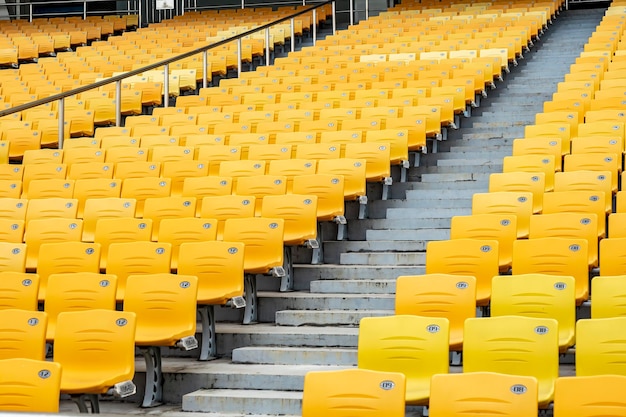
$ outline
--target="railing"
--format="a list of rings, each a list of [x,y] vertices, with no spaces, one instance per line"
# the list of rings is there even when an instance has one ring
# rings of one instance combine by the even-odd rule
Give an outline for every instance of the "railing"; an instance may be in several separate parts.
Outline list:
[[[53,102],[58,100],[58,118],[59,122],[58,141],[58,147],[63,148],[64,132],[64,99],[69,97],[113,83],[116,84],[115,94],[116,112],[116,126],[121,126],[121,100],[122,80],[159,67],[164,67],[164,106],[169,107],[169,64],[199,54],[203,55],[203,75],[202,86],[207,88],[209,75],[207,71],[208,61],[208,51],[234,41],[237,41],[238,71],[239,76],[242,70],[242,38],[257,32],[265,31],[265,50],[266,65],[270,66],[270,31],[271,27],[289,20],[291,29],[291,52],[295,51],[295,18],[306,13],[312,13],[312,39],[315,46],[317,34],[316,28],[317,16],[317,9],[328,4],[332,4],[332,33],[336,33],[335,0],[327,0],[270,23],[255,28],[221,41],[199,48],[178,55],[140,68],[123,73],[89,85],[79,87],[75,89],[4,110],[0,110],[1,117]]]
[[[89,11],[89,5],[94,4],[104,3],[106,0],[83,0],[43,1],[26,2],[19,0],[15,0],[11,3],[5,5],[14,12],[9,14],[16,19],[28,18],[31,23],[35,17],[48,17],[73,15],[81,15],[85,20],[89,14],[103,14],[103,11]],[[140,0],[126,0],[126,8],[122,9],[117,9],[110,11],[113,14],[140,14],[141,4]],[[36,11],[37,6],[53,6],[55,5],[66,8],[75,5],[78,10],[82,4],[82,11],[70,12],[66,11],[60,12],[49,11],[38,13]],[[116,5],[121,2],[115,1]]]

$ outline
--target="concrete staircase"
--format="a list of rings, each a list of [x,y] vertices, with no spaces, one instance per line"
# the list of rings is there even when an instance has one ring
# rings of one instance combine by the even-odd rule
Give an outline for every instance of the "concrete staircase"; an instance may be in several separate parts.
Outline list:
[[[348,241],[325,241],[325,264],[315,266],[302,263],[295,266],[295,292],[278,293],[278,281],[262,277],[259,286],[259,324],[245,326],[233,323],[217,323],[218,352],[223,358],[210,362],[197,362],[187,358],[164,358],[165,400],[173,404],[182,401],[182,411],[209,413],[203,416],[278,415],[299,415],[303,377],[309,371],[355,366],[359,319],[363,317],[393,315],[395,280],[399,275],[423,274],[427,241],[448,239],[450,216],[470,214],[472,193],[487,191],[489,173],[501,171],[503,156],[510,155],[512,140],[523,135],[524,124],[534,123],[534,115],[542,110],[542,102],[549,99],[600,20],[604,9],[564,11],[535,47],[490,95],[458,131],[451,132],[447,141],[439,144],[439,153],[422,155],[421,166],[410,170],[408,183],[394,183],[388,201],[377,200],[381,190],[375,186],[370,187],[369,219],[358,220],[354,214],[348,221]],[[219,311],[218,316],[233,318],[232,312]],[[144,378],[138,362],[138,386]],[[417,415],[418,410],[409,408],[406,415]]]

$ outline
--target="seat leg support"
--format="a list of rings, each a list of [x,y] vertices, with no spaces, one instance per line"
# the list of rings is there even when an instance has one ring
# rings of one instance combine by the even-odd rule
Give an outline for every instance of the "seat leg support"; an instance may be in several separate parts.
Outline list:
[[[163,391],[162,389],[163,381],[161,355],[160,347],[152,346],[147,347],[143,347],[140,349],[143,355],[146,365],[146,380],[144,398],[141,407],[145,408],[158,406],[162,403]]]
[[[317,228],[317,234],[316,239],[318,242],[318,248],[314,248],[312,251],[312,259],[311,264],[316,265],[323,264],[324,260],[323,245],[324,238],[323,237],[323,229],[318,221]]]
[[[215,324],[215,314],[213,305],[202,305],[198,307],[198,312],[200,316],[202,327],[202,331],[201,350],[199,360],[204,361],[210,360],[216,358],[216,347]]]
[[[258,300],[256,288],[256,274],[245,274],[244,281],[244,297],[246,304],[244,310],[243,324],[249,324],[258,322],[258,317],[257,304]]]
[[[285,275],[281,277],[281,282],[280,291],[283,292],[293,291],[294,285],[292,251],[291,246],[284,246],[283,255],[283,268],[285,272]]]
[[[98,414],[100,413],[99,404],[99,399],[97,394],[81,394],[77,395],[71,395],[71,400],[76,404],[78,408],[80,413],[89,413]],[[87,403],[90,403],[88,408]]]

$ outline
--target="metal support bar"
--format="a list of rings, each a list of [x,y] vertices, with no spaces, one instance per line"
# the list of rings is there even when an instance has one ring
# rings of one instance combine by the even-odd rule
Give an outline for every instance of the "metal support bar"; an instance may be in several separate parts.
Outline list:
[[[198,305],[198,312],[200,316],[202,328],[201,349],[199,360],[204,361],[215,359],[217,355],[215,331],[215,324],[214,305]]]
[[[316,239],[318,242],[318,248],[314,248],[312,251],[312,259],[311,264],[316,265],[323,264],[324,260],[323,245],[323,229],[319,221],[317,224],[317,234]]]
[[[169,107],[169,64],[164,65],[164,107]]]
[[[83,1],[83,19],[86,20],[87,18],[87,2],[85,1]]]
[[[203,60],[203,88],[207,88],[208,86],[208,51],[204,51],[202,56]]]
[[[295,20],[293,17],[290,21],[291,41],[291,52],[294,52],[295,50]]]
[[[270,30],[271,29],[267,28],[265,30],[265,36],[266,56],[266,66],[269,66],[270,64],[270,52],[271,54],[270,47]]]
[[[144,397],[141,407],[154,407],[160,405],[162,401],[163,393],[162,389],[163,381],[161,357],[160,347],[152,346],[142,347],[140,349],[146,364],[146,379]]]
[[[365,20],[368,20],[369,18],[369,0],[365,0]]]
[[[65,123],[65,98],[60,98],[58,104],[58,148],[61,149],[63,148],[64,133],[65,131],[64,127]]]
[[[115,107],[116,105],[116,126],[119,127],[121,126],[121,111],[122,113],[121,104],[121,80],[116,82]]]
[[[336,3],[334,0],[332,3],[332,17],[331,15],[332,23],[332,35],[335,35],[336,33]]]
[[[349,3],[349,11],[350,19],[349,19],[351,27],[353,24],[354,26],[354,0],[350,0]]]
[[[100,411],[99,406],[99,400],[97,394],[78,394],[76,395],[71,395],[70,397],[72,401],[76,404],[78,408],[80,413],[88,413],[99,414]],[[87,403],[90,403],[88,408]]]
[[[256,287],[256,275],[252,274],[245,274],[244,279],[244,298],[246,303],[244,311],[243,324],[250,324],[258,322],[258,314],[257,305],[258,299]]]
[[[316,44],[317,36],[317,9],[313,9],[312,14],[313,25],[312,38],[313,46],[317,45]]]
[[[283,263],[283,267],[285,274],[281,277],[281,281],[280,292],[293,291],[294,285],[292,250],[291,246],[284,246]]]
[[[237,39],[237,54],[238,70],[237,74],[239,78],[240,77],[242,72],[242,38]]]

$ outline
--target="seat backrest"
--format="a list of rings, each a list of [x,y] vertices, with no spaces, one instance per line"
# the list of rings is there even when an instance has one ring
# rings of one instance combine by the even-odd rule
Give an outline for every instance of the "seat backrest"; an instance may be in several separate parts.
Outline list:
[[[161,169],[161,164],[158,162],[143,160],[136,160],[134,161],[129,161],[117,162],[115,165],[114,178],[124,180],[132,178],[159,177]]]
[[[626,294],[624,290],[626,282],[626,275],[620,275],[618,276],[604,276],[594,277],[591,282],[592,293],[595,301],[591,306],[591,318],[602,318],[621,317],[626,316],[626,309],[622,301]]]
[[[225,221],[223,237],[223,241],[238,242],[243,242],[246,246],[244,264],[246,273],[268,273],[272,268],[282,266],[283,262],[284,220],[279,218],[249,217],[247,218],[230,218]]]
[[[159,227],[162,219],[171,218],[175,218],[194,217],[196,210],[196,197],[160,197],[156,198],[146,198],[144,206],[143,219],[152,219],[152,240],[158,240]]]
[[[424,317],[409,315],[397,315],[385,317],[368,317],[361,319],[359,327],[358,350],[358,368],[389,372],[402,372],[406,378],[406,403],[411,404],[423,404],[429,400],[431,378],[434,374],[448,373],[449,349],[449,327],[447,318],[437,317]]]
[[[111,197],[107,198],[102,198],[86,199],[83,215],[83,241],[93,241],[97,222],[98,220],[107,218],[134,217],[135,213],[136,201],[134,198],[124,198]]]
[[[575,283],[574,277],[539,274],[527,274],[523,275],[497,276],[492,279],[491,317],[512,315],[556,319],[558,323],[559,341],[560,350],[564,351],[575,343],[576,302]]]
[[[497,240],[469,239],[456,239],[452,240],[434,241],[428,242],[426,254],[426,274],[438,273],[467,276],[474,276],[476,280],[476,297],[477,305],[486,305],[491,295],[491,278],[499,274],[499,245]]]
[[[53,360],[61,364],[63,371],[63,376],[61,386],[62,390],[71,390],[75,392],[105,392],[115,384],[132,380],[135,372],[135,337],[136,319],[134,313],[109,310],[94,309],[74,312],[63,312],[58,315],[55,339]]]
[[[558,172],[562,170],[561,156],[563,151],[563,147],[560,138],[556,137],[529,137],[521,139],[515,139],[513,142],[513,156],[532,155],[554,155],[555,165],[554,169]]]
[[[260,215],[261,213],[264,197],[274,195],[285,195],[287,191],[287,177],[282,175],[260,175],[258,176],[238,178],[234,192],[234,194],[245,196],[255,196],[255,215]]]
[[[614,174],[609,171],[588,171],[581,170],[577,171],[572,171],[556,173],[554,179],[554,192],[571,191],[604,191],[606,200],[605,210],[607,213],[612,211],[613,196],[612,193],[612,177]]]
[[[40,246],[37,264],[37,272],[40,277],[40,282],[39,295],[40,299],[45,299],[46,295],[48,277],[52,274],[62,273],[85,272],[99,273],[100,269],[100,245],[96,243],[92,243],[76,241],[61,241],[59,242],[44,243]]]
[[[517,226],[518,238],[524,238],[528,236],[530,218],[533,213],[533,202],[532,193],[528,192],[510,191],[505,191],[501,192],[475,193],[472,198],[472,214],[505,214],[517,216]]]
[[[515,316],[503,316],[501,317],[477,318],[467,319],[465,323],[465,334],[463,356],[463,372],[495,372],[513,375],[530,376],[535,377],[538,382],[538,397],[540,407],[547,405],[552,399],[554,394],[554,382],[558,376],[559,368],[558,325],[556,319]]]
[[[97,272],[78,271],[69,273],[56,273],[49,276],[47,286],[44,309],[48,317],[47,340],[52,341],[55,337],[57,317],[60,313],[70,311],[80,311],[92,309],[98,309],[115,310],[116,306],[115,300],[117,284],[117,278],[112,275],[101,274]]]
[[[606,213],[605,215],[606,202],[604,192],[595,190],[589,191],[563,191],[548,193],[544,193],[544,199],[543,214],[564,213],[568,212],[577,213],[595,213],[597,217],[598,237],[602,237],[605,235]]]
[[[585,417],[597,415],[611,415],[618,416],[626,413],[626,404],[624,404],[622,394],[626,388],[626,376],[620,375],[597,375],[593,376],[560,377],[555,382],[554,417]]]
[[[344,177],[341,175],[316,174],[312,175],[296,176],[293,180],[293,194],[312,195],[317,196],[317,218],[321,221],[327,221],[343,215],[345,207],[344,198]]]
[[[48,319],[46,313],[38,311],[21,310],[13,309],[0,310],[0,330],[3,336],[0,339],[0,359],[25,358],[36,360],[45,360],[46,347],[45,336]]]
[[[554,157],[551,155],[524,155],[520,156],[507,156],[503,158],[503,172],[525,172],[534,173],[543,172],[545,177],[545,183],[546,191],[551,191],[554,187],[554,179],[555,173],[554,169],[555,165]]]
[[[109,246],[114,243],[119,243],[141,241],[150,241],[152,236],[152,219],[140,219],[132,217],[117,217],[115,218],[103,218],[97,221],[94,237],[94,241],[101,246],[101,256],[100,267],[105,269],[107,265]]]
[[[50,219],[55,218],[72,219],[76,219],[78,204],[78,200],[71,198],[60,198],[53,197],[47,198],[30,199],[26,213],[26,221],[27,227],[31,220],[36,219]]]
[[[0,360],[0,366],[3,371],[0,377],[0,410],[7,412],[58,413],[59,409],[59,403],[61,376],[61,367],[59,363],[42,360],[35,360],[22,358]]]
[[[82,236],[82,220],[73,218],[59,218],[52,221],[48,219],[36,219],[29,222],[25,233],[24,240],[28,247],[26,268],[36,268],[38,259],[40,246],[45,243],[50,243],[68,241],[80,241]]]
[[[271,195],[263,198],[263,204],[261,212],[261,217],[276,218],[282,218],[284,221],[284,243],[287,245],[303,245],[306,241],[317,238],[317,196],[313,195],[287,194],[289,195]]]
[[[0,218],[0,241],[5,242],[22,243],[23,239],[25,224],[23,220]]]
[[[626,242],[626,238],[620,238],[616,237],[614,238],[601,239],[600,244],[600,274],[603,276],[612,276],[623,275],[626,270],[625,267],[626,266],[624,256],[626,248],[619,245],[624,245]]]
[[[459,216],[453,216],[451,220],[450,235],[450,239],[466,239],[464,238],[494,240],[498,241],[499,263],[501,271],[506,271],[510,268],[512,260],[512,251],[513,243],[517,238],[517,219],[515,215],[507,214],[475,214],[477,215]]]
[[[377,416],[396,417],[404,416],[406,380],[403,374],[395,372],[386,372],[361,369],[346,369],[334,371],[310,371],[305,376],[302,403],[302,417],[316,417],[322,415],[329,417],[346,417],[350,415],[358,415],[364,417],[373,417]]]
[[[172,244],[172,261],[171,266],[173,270],[177,269],[178,259],[181,244],[188,242],[198,242],[215,240],[217,236],[217,231],[218,225],[216,219],[189,217],[181,218],[164,218],[161,222],[158,239],[159,242],[166,242]]]
[[[565,171],[577,171],[581,170],[590,171],[610,171],[612,174],[612,188],[613,192],[616,192],[618,188],[618,175],[621,170],[621,164],[622,158],[620,154],[608,153],[587,153],[583,154],[573,154],[565,156],[563,166]]]
[[[9,309],[30,310],[35,312],[38,308],[39,275],[35,274],[22,272],[8,271],[0,272],[0,310]]]
[[[442,274],[426,274],[428,275],[399,276],[396,281],[395,314],[400,315],[412,315],[434,317],[445,317],[449,320],[450,340],[450,350],[461,350],[463,341],[463,327],[465,319],[476,315],[476,279],[472,276],[465,276]]]
[[[335,176],[343,176],[344,180],[344,199],[349,200],[354,200],[366,194],[366,160],[362,159],[341,158],[334,160],[319,160],[318,163],[317,173]]]
[[[169,273],[171,262],[171,244],[163,242],[139,241],[131,241],[133,242],[112,243],[109,248],[106,270],[108,274],[116,275],[118,279],[117,300],[123,300],[124,298],[127,277],[131,275],[135,275],[161,273]]]
[[[73,196],[74,184],[74,180],[70,180],[57,178],[52,179],[39,179],[30,181],[29,191],[27,195],[23,193],[22,198],[36,199],[53,198],[58,198],[71,199]]]
[[[612,317],[605,318],[579,319],[576,324],[576,376],[613,375],[619,375],[626,376],[625,345],[623,335],[626,330],[626,317]]]
[[[149,177],[147,178],[128,178],[123,181],[121,196],[123,198],[134,198],[136,201],[136,210],[135,215],[139,217],[143,215],[143,211],[146,198],[165,197],[169,197],[171,190],[171,178],[165,178]]]
[[[135,312],[137,320],[137,327],[135,335],[135,343],[140,346],[173,346],[182,338],[196,335],[196,303],[198,284],[198,278],[191,275],[161,273],[157,274],[131,275],[127,278],[126,289],[124,299],[124,311]]]

